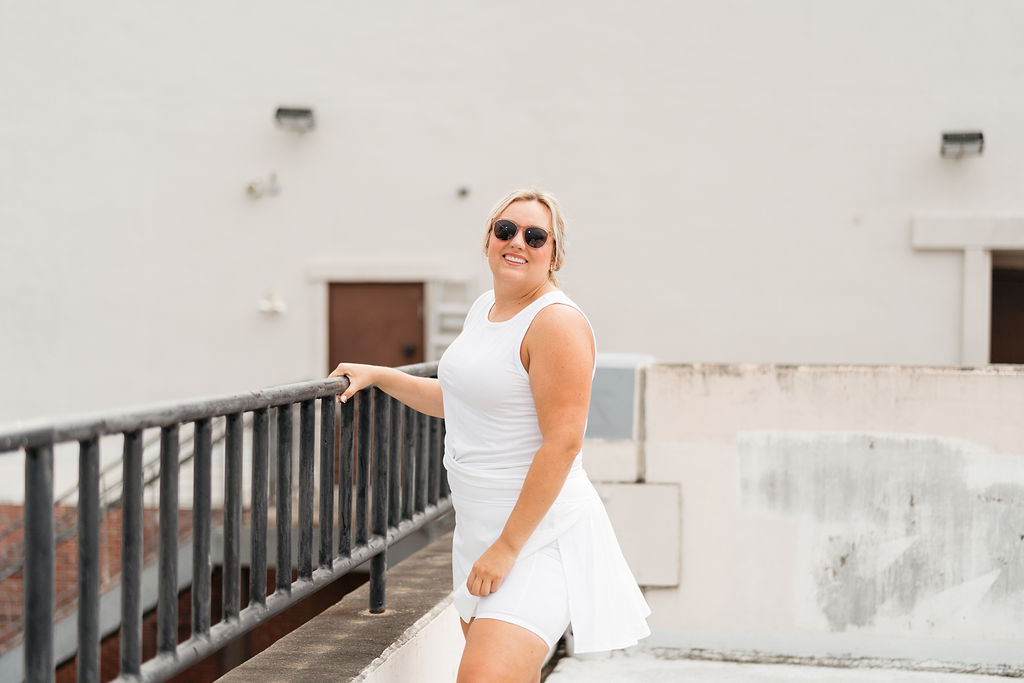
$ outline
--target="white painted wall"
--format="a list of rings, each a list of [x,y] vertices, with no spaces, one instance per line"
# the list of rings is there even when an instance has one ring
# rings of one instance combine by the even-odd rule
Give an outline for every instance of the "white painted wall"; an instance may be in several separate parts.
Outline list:
[[[948,364],[963,359],[962,255],[956,251],[918,251],[910,244],[915,215],[1020,215],[1024,144],[1018,123],[1024,116],[1024,52],[1018,48],[1024,5],[1008,0],[935,0],[823,3],[812,0],[620,3],[444,0],[428,3],[330,3],[305,0],[285,5],[258,1],[151,6],[109,2],[5,4],[0,26],[0,421],[240,390],[322,374],[324,284],[315,273],[414,268],[487,285],[479,248],[480,224],[493,200],[512,187],[536,182],[558,193],[571,219],[571,247],[562,285],[591,315],[603,351],[644,352],[664,360]],[[981,128],[987,141],[983,157],[951,161],[937,155],[941,130]],[[312,106],[319,125],[305,136],[275,129],[270,118],[279,105]],[[280,194],[252,200],[244,187],[274,172]],[[256,310],[269,291],[281,295],[289,311],[275,318]]]
[[[678,584],[647,587],[654,644],[820,656],[852,656],[1023,665],[1020,626],[1024,618],[1024,422],[1024,371],[996,366],[987,369],[656,364],[646,372],[644,464],[647,486],[677,485],[682,503]],[[666,525],[636,520],[623,530],[627,512],[610,509],[620,535],[640,536],[650,545],[666,545],[658,531]]]

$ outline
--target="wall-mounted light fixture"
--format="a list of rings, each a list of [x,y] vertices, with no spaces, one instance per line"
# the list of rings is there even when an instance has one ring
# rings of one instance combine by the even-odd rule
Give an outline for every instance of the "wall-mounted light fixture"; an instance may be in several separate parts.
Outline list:
[[[283,314],[287,312],[288,306],[282,297],[275,291],[270,291],[258,304],[258,310],[262,313],[273,316]]]
[[[278,107],[275,113],[275,120],[278,125],[284,129],[302,133],[312,130],[316,126],[312,108],[284,107]]]
[[[956,131],[942,133],[942,142],[939,155],[946,158],[960,158],[967,156],[980,155],[984,147],[984,139],[982,131]]]
[[[265,196],[276,196],[280,191],[280,186],[275,172],[271,172],[265,181],[261,179],[256,179],[249,182],[246,187],[246,191],[249,196],[255,199]]]

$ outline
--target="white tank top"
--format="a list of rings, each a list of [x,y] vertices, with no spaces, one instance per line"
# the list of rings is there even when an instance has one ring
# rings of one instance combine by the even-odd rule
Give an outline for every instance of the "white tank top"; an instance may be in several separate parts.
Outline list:
[[[580,310],[560,289],[544,294],[507,321],[491,322],[487,318],[494,301],[494,293],[492,289],[480,296],[469,310],[461,333],[443,354],[438,367],[438,377],[442,387],[446,428],[445,445],[446,455],[457,463],[480,469],[523,469],[523,476],[543,442],[528,376],[522,364],[520,352],[523,339],[538,312],[551,304],[564,304]],[[579,456],[573,467],[580,467]]]

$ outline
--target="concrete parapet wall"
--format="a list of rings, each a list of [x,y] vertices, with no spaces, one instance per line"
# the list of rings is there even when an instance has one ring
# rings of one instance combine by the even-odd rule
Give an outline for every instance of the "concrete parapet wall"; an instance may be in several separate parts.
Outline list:
[[[406,683],[413,681],[448,683],[456,679],[464,642],[458,613],[450,599],[445,599],[413,625],[353,680],[369,683]]]
[[[645,589],[653,610],[651,622],[660,644],[728,650],[762,650],[804,655],[908,658],[1024,665],[1019,624],[1024,623],[1024,416],[1024,369],[1019,367],[955,368],[726,365],[653,365],[647,369],[642,464],[647,484],[674,484],[681,493],[681,578],[678,585]],[[645,544],[663,544],[664,525],[638,522],[622,535],[641,534]]]

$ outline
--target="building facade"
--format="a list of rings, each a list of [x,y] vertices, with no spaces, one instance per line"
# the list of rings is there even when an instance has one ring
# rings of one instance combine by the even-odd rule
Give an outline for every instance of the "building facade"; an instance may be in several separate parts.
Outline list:
[[[510,188],[536,184],[556,192],[568,213],[570,245],[561,283],[592,317],[601,351],[647,353],[662,361],[972,365],[990,360],[992,276],[1024,249],[1020,179],[1024,173],[1024,53],[1018,47],[1024,7],[1009,0],[827,3],[800,0],[727,2],[561,3],[442,1],[426,4],[238,3],[152,7],[10,6],[0,24],[0,221],[4,323],[0,327],[0,421],[242,390],[323,375],[331,364],[331,286],[412,283],[423,337],[396,342],[401,358],[434,358],[458,325],[463,308],[489,281],[480,246],[487,209]],[[984,153],[955,159],[939,155],[943,131],[982,131]],[[316,126],[302,133],[274,123],[279,107],[311,108]]]

